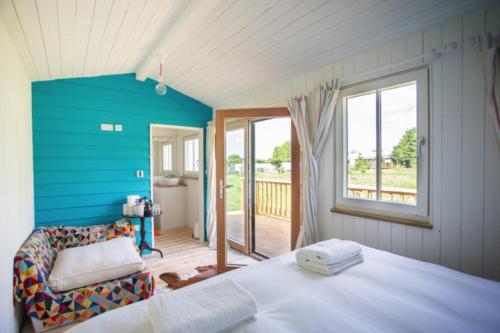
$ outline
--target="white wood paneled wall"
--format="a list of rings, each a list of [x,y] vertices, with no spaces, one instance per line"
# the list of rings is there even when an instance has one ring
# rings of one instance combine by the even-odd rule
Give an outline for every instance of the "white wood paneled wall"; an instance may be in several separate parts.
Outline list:
[[[0,180],[1,187],[0,201],[9,203],[3,206],[0,222],[0,289],[0,332],[20,332],[23,315],[22,306],[14,307],[12,303],[13,259],[19,248],[34,228],[34,201],[33,170],[31,82],[29,76],[20,59],[13,40],[9,35],[2,21],[0,21],[0,48],[1,52],[0,73]]]
[[[453,19],[429,29],[385,45],[359,53],[335,63],[293,78],[269,84],[232,99],[219,103],[218,107],[245,107],[283,105],[288,97],[309,91],[320,82],[336,77],[344,77],[401,62],[455,41],[462,45],[457,50],[447,53],[440,59],[433,62],[431,66],[431,220],[434,226],[432,230],[331,213],[334,190],[334,152],[333,135],[331,135],[320,162],[320,190],[319,213],[321,238],[326,239],[333,237],[352,240],[394,253],[443,265],[469,273],[493,279],[500,280],[500,156],[496,148],[492,127],[484,97],[484,85],[481,72],[482,55],[469,41],[468,36],[500,31],[500,4],[493,7],[473,12]]]

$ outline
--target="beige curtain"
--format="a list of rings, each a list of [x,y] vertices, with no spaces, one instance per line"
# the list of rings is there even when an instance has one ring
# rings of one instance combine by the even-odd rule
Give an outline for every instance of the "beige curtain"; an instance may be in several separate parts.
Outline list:
[[[485,51],[484,70],[488,100],[489,104],[488,110],[489,109],[495,133],[498,151],[500,152],[500,46],[496,46]]]
[[[208,243],[211,248],[216,249],[216,178],[215,155],[215,125],[213,122],[209,122],[206,133],[206,152],[207,174],[207,223],[206,221]]]
[[[339,93],[339,82],[336,80],[326,84],[322,85],[313,91],[309,97],[303,96],[292,98],[289,102],[289,108],[292,120],[297,130],[298,137],[302,152],[302,162],[303,168],[301,173],[303,188],[302,196],[303,204],[303,221],[297,242],[297,248],[311,244],[319,241],[317,203],[319,175],[318,164],[326,139],[333,126],[333,121],[335,109]]]

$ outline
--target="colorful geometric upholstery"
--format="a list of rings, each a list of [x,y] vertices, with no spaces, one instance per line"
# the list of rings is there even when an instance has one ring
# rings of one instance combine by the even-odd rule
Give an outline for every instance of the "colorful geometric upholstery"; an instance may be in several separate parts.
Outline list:
[[[78,321],[83,321],[106,311],[146,299],[153,295],[155,283],[151,272],[144,271],[135,273],[121,278],[63,292],[54,292],[48,287],[47,280],[58,252],[66,248],[86,245],[124,236],[135,239],[134,227],[131,223],[120,223],[82,227],[44,227],[36,229],[18,251],[14,259],[14,304],[22,303],[26,314],[30,317],[40,320],[45,328],[64,325]]]

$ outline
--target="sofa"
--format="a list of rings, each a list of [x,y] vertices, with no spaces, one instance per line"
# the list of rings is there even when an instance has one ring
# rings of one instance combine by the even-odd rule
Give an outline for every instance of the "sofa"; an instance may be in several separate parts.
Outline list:
[[[40,331],[76,322],[83,321],[107,311],[149,298],[154,294],[155,283],[151,272],[141,271],[115,280],[107,281],[63,292],[53,292],[46,283],[58,252],[67,248],[82,246],[111,239],[117,237],[130,237],[135,240],[134,227],[129,221],[120,221],[115,223],[83,227],[43,227],[35,229],[18,251],[14,259],[14,304],[21,304],[26,315],[32,319],[35,330]]]

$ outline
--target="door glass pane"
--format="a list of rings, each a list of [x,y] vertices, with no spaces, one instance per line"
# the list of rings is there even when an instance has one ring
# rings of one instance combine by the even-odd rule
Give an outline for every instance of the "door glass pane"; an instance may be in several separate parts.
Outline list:
[[[291,118],[276,118],[254,122],[253,129],[254,141],[253,168],[254,172],[253,197],[254,206],[253,231],[253,251],[267,257],[272,257],[290,251],[291,242]]]
[[[381,91],[381,146],[382,150],[381,177],[381,199],[386,201],[406,203],[416,205],[417,175],[417,114],[416,91],[416,83],[410,83],[410,84],[393,88],[386,89]]]
[[[237,128],[235,129],[230,129],[226,131],[226,186],[228,186],[225,193],[226,203],[226,213],[227,239],[237,242],[241,244],[245,244],[245,194],[244,190],[245,178],[245,128]]]
[[[368,199],[376,200],[376,92],[348,98],[346,115],[347,119],[347,174],[348,174],[346,194],[349,197]]]

